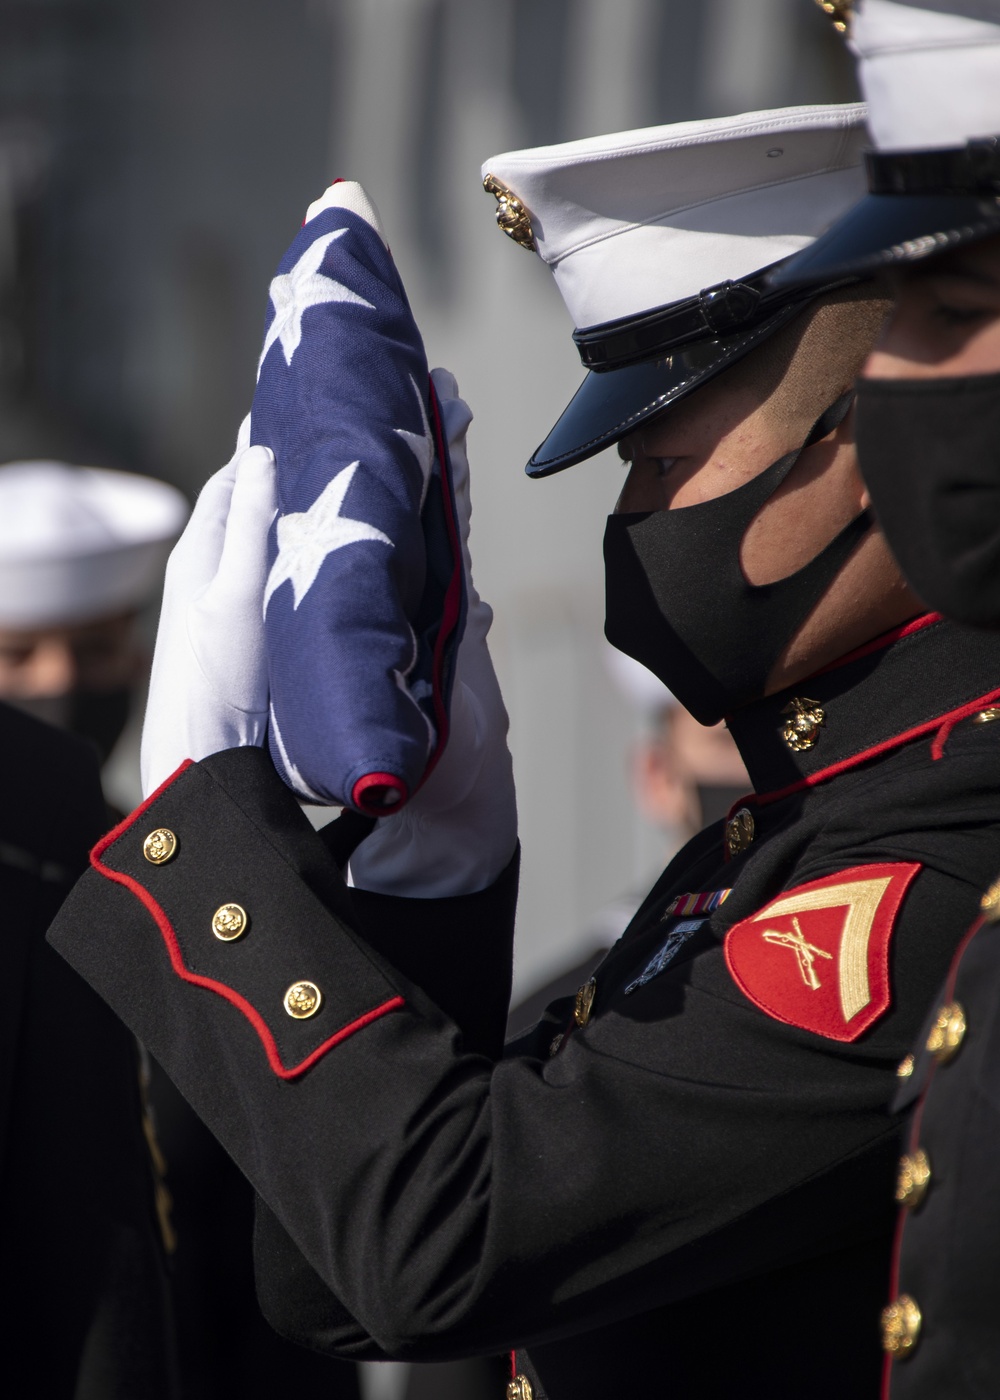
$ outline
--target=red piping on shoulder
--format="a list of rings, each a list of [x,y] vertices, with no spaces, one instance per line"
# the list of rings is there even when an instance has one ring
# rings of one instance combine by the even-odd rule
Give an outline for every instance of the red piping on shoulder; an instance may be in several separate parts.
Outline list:
[[[281,1079],[292,1080],[302,1075],[330,1050],[358,1031],[385,1015],[404,1006],[404,998],[398,994],[337,1031],[297,1065],[286,1067],[281,1061],[274,1038],[266,1023],[251,1003],[233,989],[213,979],[192,972],[186,968],[173,926],[158,901],[136,880],[105,865],[101,858],[106,851],[193,762],[188,759],[132,813],[95,845],[90,856],[91,864],[97,873],[127,888],[147,909],[161,933],[174,971],[182,980],[216,993],[235,1007],[250,1021],[262,1042],[270,1068]]]
[[[941,613],[932,612],[924,614],[881,634],[833,661],[807,677],[803,678],[804,682],[815,677],[823,675],[889,646],[906,637],[943,620]]]
[[[937,730],[942,737],[932,746],[932,757],[939,758],[949,732],[959,721],[1000,699],[999,687],[963,705],[903,732],[870,748],[777,790],[745,799],[766,805],[825,781],[851,768]]]

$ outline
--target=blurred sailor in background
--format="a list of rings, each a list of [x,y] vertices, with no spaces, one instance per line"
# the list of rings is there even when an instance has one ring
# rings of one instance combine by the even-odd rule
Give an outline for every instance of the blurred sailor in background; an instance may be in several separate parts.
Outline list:
[[[103,766],[114,751],[148,676],[149,657],[140,626],[140,614],[157,599],[167,555],[188,517],[188,502],[177,489],[159,480],[124,472],[46,461],[22,461],[0,466],[0,697],[28,713],[91,741]]]
[[[44,941],[45,930],[109,821],[97,770],[120,732],[143,665],[135,618],[156,587],[166,552],[187,517],[186,503],[173,489],[140,478],[46,462],[0,467],[0,696],[19,708],[0,702],[0,746],[4,775],[0,822],[0,893],[4,914],[0,977],[0,1248],[6,1274],[4,1325],[11,1355],[34,1370],[29,1385],[55,1400],[99,1400],[134,1396],[171,1400],[179,1393],[165,1262],[174,1238],[140,1082],[140,1053],[132,1036]],[[54,720],[77,734],[62,733],[40,719]]]
[[[133,806],[138,782],[138,743],[120,743],[131,716],[144,699],[150,659],[142,617],[158,600],[166,558],[190,511],[184,495],[163,481],[126,472],[47,461],[23,461],[0,466],[0,700],[86,740],[105,770],[105,795],[114,805]],[[353,1366],[295,1351],[266,1325],[255,1302],[250,1245],[253,1207],[249,1185],[152,1060],[132,1044],[130,1092],[138,1095],[141,1073],[146,1132],[154,1157],[156,1203],[169,1256],[182,1396],[250,1399],[278,1394],[290,1364],[296,1368],[298,1394],[349,1400],[358,1393]],[[42,809],[59,812],[68,798],[60,781],[42,764],[34,797]],[[120,814],[114,811],[93,825],[79,857]],[[88,1134],[86,1096],[81,1096],[81,1136]],[[108,1015],[81,983],[78,989],[106,1020]],[[65,741],[54,733],[47,738],[54,754]],[[45,950],[64,982],[66,969]],[[99,1111],[92,1132],[100,1140]]]

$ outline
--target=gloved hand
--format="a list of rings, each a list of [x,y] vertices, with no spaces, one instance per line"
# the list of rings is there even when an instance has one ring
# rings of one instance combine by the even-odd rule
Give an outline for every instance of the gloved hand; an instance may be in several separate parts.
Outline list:
[[[189,521],[168,562],[141,744],[140,769],[144,797],[157,788],[187,758],[198,760],[223,749],[264,744],[268,717],[268,688],[261,601],[268,571],[267,534],[277,509],[273,455],[266,447],[247,447],[249,419],[241,429],[234,458],[205,484]]]
[[[187,758],[197,760],[226,748],[265,744],[268,715],[268,690],[262,602],[268,570],[267,533],[277,509],[273,455],[265,448],[246,449],[245,423],[232,461],[206,483],[168,566],[142,740],[141,763],[143,791],[147,796]],[[472,587],[468,540],[471,509],[465,436],[472,416],[451,375],[439,369],[432,373],[450,453],[468,589],[468,613],[453,687],[449,741],[438,767],[401,812],[380,822],[350,860],[355,885],[376,892],[427,898],[471,893],[491,885],[510,860],[516,843],[516,809],[511,761],[506,743],[507,717],[486,643],[493,613]]]
[[[511,759],[506,740],[508,719],[486,641],[493,613],[473,586],[468,543],[471,509],[466,435],[473,416],[450,372],[436,368],[431,375],[438,397],[449,451],[466,575],[468,610],[452,694],[450,737],[442,758],[423,786],[399,813],[379,820],[374,831],[351,856],[350,871],[354,885],[373,892],[429,898],[471,893],[491,885],[512,858],[517,838],[516,804]]]

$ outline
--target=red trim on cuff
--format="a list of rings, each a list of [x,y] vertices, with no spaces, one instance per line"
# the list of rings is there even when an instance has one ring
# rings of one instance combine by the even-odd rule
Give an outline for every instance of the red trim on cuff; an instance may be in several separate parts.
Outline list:
[[[193,766],[193,760],[185,759],[179,767],[154,790],[145,800],[96,843],[90,855],[91,864],[97,868],[96,863],[110,845],[128,830],[137,819],[145,813],[148,809],[176,779],[180,777],[189,767]]]
[[[156,924],[166,945],[172,968],[182,980],[215,993],[225,999],[248,1019],[261,1039],[270,1068],[281,1079],[292,1080],[302,1075],[330,1050],[377,1019],[404,1006],[404,997],[396,995],[341,1028],[296,1065],[287,1067],[281,1061],[273,1034],[256,1008],[235,990],[213,979],[192,972],[186,968],[175,931],[163,908],[150,892],[137,880],[104,864],[101,858],[109,846],[132,825],[171,784],[193,763],[186,761],[132,813],[95,845],[90,856],[91,865],[98,874],[128,889],[144,905]]]

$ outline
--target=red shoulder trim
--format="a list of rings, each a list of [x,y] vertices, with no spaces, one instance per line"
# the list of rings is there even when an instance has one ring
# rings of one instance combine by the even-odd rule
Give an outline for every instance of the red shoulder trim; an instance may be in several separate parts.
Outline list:
[[[955,724],[980,710],[996,703],[1000,698],[1000,688],[996,688],[968,702],[909,729],[865,750],[837,762],[793,782],[782,788],[757,795],[751,794],[738,805],[754,801],[761,805],[767,805],[797,792],[822,783],[848,770],[916,739],[941,730],[941,741],[932,746],[932,757],[940,759],[943,745]]]
[[[735,983],[757,1007],[776,1020],[841,1042],[853,1042],[889,1009],[891,998],[889,979],[889,942],[905,893],[921,867],[915,863],[888,863],[853,867],[785,891],[727,931],[724,947],[726,962]]]
[[[99,841],[91,853],[90,862],[97,873],[126,888],[139,899],[153,918],[165,943],[173,970],[184,981],[215,993],[229,1002],[249,1020],[261,1040],[270,1068],[281,1079],[292,1080],[302,1075],[329,1051],[355,1033],[383,1016],[405,1006],[403,996],[394,996],[337,1031],[295,1066],[286,1066],[282,1063],[273,1034],[255,1007],[231,987],[187,969],[172,925],[161,905],[147,889],[129,875],[114,870],[104,864],[101,858],[108,847],[142,815],[163,791],[193,763],[187,759],[164,783],[116,827]]]

